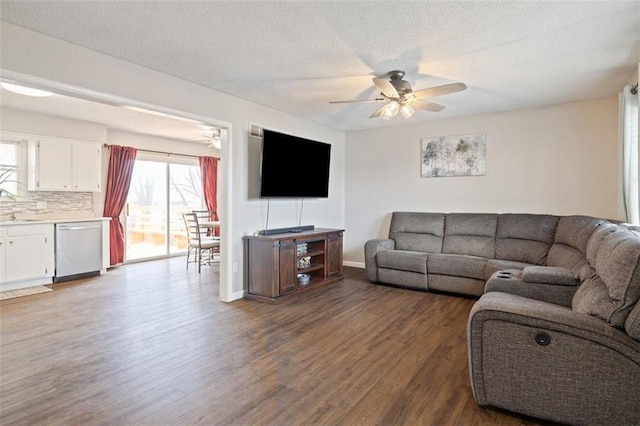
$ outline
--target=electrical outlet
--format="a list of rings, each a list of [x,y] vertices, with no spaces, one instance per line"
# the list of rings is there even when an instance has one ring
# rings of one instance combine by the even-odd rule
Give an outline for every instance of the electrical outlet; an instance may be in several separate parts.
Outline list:
[[[47,205],[46,201],[38,201],[37,204],[36,208],[39,209],[46,209]]]
[[[238,272],[238,263],[236,262],[234,262],[232,266],[232,268],[234,273]]]

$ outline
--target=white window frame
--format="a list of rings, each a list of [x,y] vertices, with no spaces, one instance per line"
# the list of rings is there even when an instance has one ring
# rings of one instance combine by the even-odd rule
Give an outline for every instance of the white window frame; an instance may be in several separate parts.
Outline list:
[[[13,145],[15,149],[15,164],[5,163],[6,159],[0,158],[0,174],[11,167],[15,167],[16,171],[15,179],[17,183],[12,184],[8,189],[19,197],[25,197],[27,194],[27,161],[26,150],[28,135],[24,135],[15,133],[4,132],[0,132],[0,144],[7,145]],[[0,202],[14,201],[6,197],[1,197]]]

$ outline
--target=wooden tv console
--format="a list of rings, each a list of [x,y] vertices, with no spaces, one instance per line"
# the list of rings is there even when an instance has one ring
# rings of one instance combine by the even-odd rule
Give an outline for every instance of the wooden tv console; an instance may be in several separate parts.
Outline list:
[[[247,236],[243,237],[244,243],[244,262],[245,298],[274,303],[289,296],[342,280],[343,242],[343,230],[317,228],[312,230],[293,233]],[[308,274],[310,278],[307,284],[301,274]]]

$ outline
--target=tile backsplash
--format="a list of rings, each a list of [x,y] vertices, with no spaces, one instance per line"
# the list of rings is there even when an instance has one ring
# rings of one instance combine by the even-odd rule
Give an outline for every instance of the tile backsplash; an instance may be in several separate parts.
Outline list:
[[[10,217],[13,215],[31,215],[36,216],[42,214],[63,214],[76,215],[82,213],[92,214],[93,210],[93,197],[91,192],[53,192],[37,191],[27,193],[18,197],[15,202],[6,200],[0,201],[0,218]],[[46,203],[46,208],[39,208],[38,203]]]

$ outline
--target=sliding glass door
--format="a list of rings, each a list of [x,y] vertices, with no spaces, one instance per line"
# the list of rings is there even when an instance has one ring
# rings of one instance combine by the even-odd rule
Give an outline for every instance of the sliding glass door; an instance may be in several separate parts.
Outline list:
[[[126,217],[126,260],[130,261],[162,257],[186,251],[188,241],[181,214],[185,212],[203,209],[203,199],[199,165],[196,159],[184,159],[168,158],[164,160],[144,157],[140,154],[134,168],[125,211]]]

